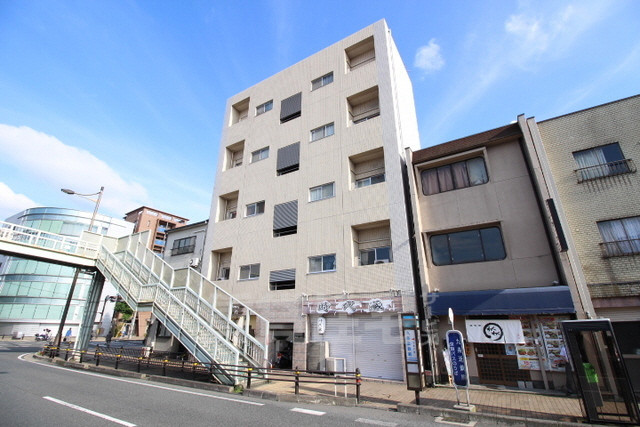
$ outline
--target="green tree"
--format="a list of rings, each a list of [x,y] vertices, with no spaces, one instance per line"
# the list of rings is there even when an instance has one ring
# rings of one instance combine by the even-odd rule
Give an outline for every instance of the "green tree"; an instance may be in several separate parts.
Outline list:
[[[130,320],[133,314],[133,309],[124,301],[118,301],[115,306],[114,311],[118,313],[121,313],[122,317],[122,320],[126,322]]]

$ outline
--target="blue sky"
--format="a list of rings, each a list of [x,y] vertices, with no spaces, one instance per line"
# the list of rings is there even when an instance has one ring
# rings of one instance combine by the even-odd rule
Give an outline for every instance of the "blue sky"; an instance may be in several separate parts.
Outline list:
[[[197,221],[208,218],[226,99],[380,19],[386,19],[413,83],[422,148],[511,123],[521,113],[541,120],[640,93],[640,1],[381,1],[377,0],[323,1],[18,1],[0,0],[0,219],[31,206],[54,206],[93,210],[91,202],[59,192],[64,187],[91,194],[106,186],[100,213],[118,217],[143,204]]]

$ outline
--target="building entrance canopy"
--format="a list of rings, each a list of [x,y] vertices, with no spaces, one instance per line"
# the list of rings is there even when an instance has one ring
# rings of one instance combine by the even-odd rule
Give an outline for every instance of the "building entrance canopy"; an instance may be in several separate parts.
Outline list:
[[[573,313],[575,310],[568,286],[550,286],[546,287],[538,287],[510,289],[457,292],[429,293],[429,301],[433,301],[430,305],[430,314],[436,316],[448,314],[448,309],[452,308],[456,315],[502,315],[525,314],[546,314]]]

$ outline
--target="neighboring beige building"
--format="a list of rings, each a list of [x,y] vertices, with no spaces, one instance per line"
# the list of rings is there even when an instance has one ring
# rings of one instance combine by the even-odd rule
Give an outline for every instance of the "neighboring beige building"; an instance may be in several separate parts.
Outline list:
[[[469,344],[467,348],[469,375],[473,383],[542,388],[560,388],[564,383],[564,375],[557,366],[562,344],[559,321],[573,317],[576,310],[572,297],[577,287],[562,251],[544,196],[539,193],[539,165],[517,122],[509,125],[414,152],[407,151],[416,232],[420,237],[418,263],[431,317],[431,348],[436,376],[446,379],[442,354],[446,330],[459,329]],[[454,328],[448,321],[449,308],[455,313]]]
[[[360,368],[364,376],[397,379],[404,378],[402,347],[398,312],[416,310],[402,170],[404,147],[419,148],[419,141],[411,84],[385,21],[380,21],[230,98],[227,105],[202,273],[271,320],[271,361],[279,351],[295,366],[322,370],[327,362],[349,370]]]
[[[137,233],[149,230],[154,234],[150,242],[150,249],[157,253],[163,253],[166,242],[166,234],[168,230],[185,225],[189,220],[185,218],[144,206],[130,212],[126,213],[124,218],[126,221],[134,223],[134,233]]]
[[[640,389],[640,263],[640,177],[636,172],[635,162],[640,156],[640,95],[639,95],[536,123],[534,119],[527,120],[532,133],[544,148],[564,215],[578,255],[595,310],[593,317],[611,318],[619,344],[634,382]]]

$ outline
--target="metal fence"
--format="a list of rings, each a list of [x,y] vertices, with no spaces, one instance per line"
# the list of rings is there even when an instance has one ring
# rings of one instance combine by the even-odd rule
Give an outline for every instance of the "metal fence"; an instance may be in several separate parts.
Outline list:
[[[94,350],[78,350],[71,348],[57,347],[53,345],[46,345],[40,354],[53,358],[59,357],[67,361],[71,359],[76,360],[80,363],[93,363],[97,366],[105,366],[120,370],[127,370],[136,372],[188,379],[195,381],[218,382],[215,375],[226,375],[239,379],[246,389],[250,389],[255,381],[282,382],[293,383],[295,394],[300,394],[300,384],[322,384],[337,385],[347,387],[352,385],[355,389],[356,402],[360,403],[361,374],[359,368],[354,371],[332,372],[321,372],[298,369],[285,369],[263,368],[241,365],[206,363],[196,361],[188,354],[183,354],[154,351],[147,347],[119,347],[98,345]]]

